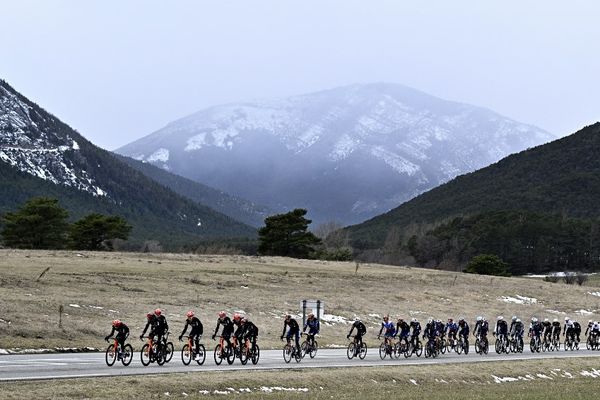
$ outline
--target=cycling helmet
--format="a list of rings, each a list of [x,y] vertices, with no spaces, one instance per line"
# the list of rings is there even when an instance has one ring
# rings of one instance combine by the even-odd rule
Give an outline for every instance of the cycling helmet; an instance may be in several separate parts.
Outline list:
[[[220,311],[218,314],[219,318],[224,318],[226,316],[226,312],[224,311]]]
[[[414,316],[411,320],[411,322],[417,322],[417,318],[414,318]]]
[[[459,322],[464,322],[464,318],[462,317],[460,317],[459,320]]]
[[[147,319],[151,319],[154,315],[153,313],[147,313]]]
[[[536,317],[532,317],[531,320],[533,322],[538,322],[538,319]]]
[[[241,319],[241,315],[238,313],[234,313],[233,318],[234,321],[239,321]]]
[[[549,322],[549,320],[550,319],[546,318],[545,317],[544,322]]]
[[[512,321],[516,321],[518,319],[517,316],[512,316]]]
[[[187,312],[186,316],[189,318],[195,317],[193,316],[195,315],[194,311],[191,310]]]
[[[566,317],[564,318],[565,322],[569,321],[569,317]]]
[[[309,319],[311,319],[315,317],[313,313],[309,313],[308,316]]]
[[[399,317],[398,320],[398,322],[404,322],[404,319],[401,317]]]
[[[427,322],[430,324],[433,322],[433,318],[431,317],[429,317]]]
[[[553,322],[558,322],[558,320],[559,319],[555,318],[554,317]]]
[[[154,313],[156,316],[160,316],[162,312],[158,307],[154,312]]]
[[[389,320],[389,316],[387,315],[386,314],[383,318],[384,321],[388,321]]]
[[[498,321],[502,321],[504,319],[503,316],[498,316],[497,319]]]
[[[122,322],[118,319],[117,319],[112,322],[112,326],[117,327],[121,326]]]
[[[285,317],[286,321],[287,320],[291,318],[291,315],[290,314],[286,314]]]
[[[591,323],[589,324],[593,323],[593,320],[589,320],[588,323]]]
[[[248,321],[246,317],[245,317],[241,319],[241,323],[246,323]]]
[[[478,321],[482,321],[483,319],[483,317],[481,316],[477,316],[476,320]]]
[[[518,317],[515,322],[520,323],[521,321]]]

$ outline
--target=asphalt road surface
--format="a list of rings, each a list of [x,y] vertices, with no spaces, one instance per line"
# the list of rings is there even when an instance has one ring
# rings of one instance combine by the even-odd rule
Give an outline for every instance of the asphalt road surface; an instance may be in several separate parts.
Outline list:
[[[296,368],[321,368],[396,365],[457,364],[462,363],[559,358],[582,357],[600,357],[600,351],[590,351],[586,350],[531,353],[527,348],[523,354],[506,354],[498,355],[494,352],[481,356],[471,350],[468,355],[446,354],[434,359],[413,356],[409,358],[389,359],[381,360],[376,349],[369,349],[365,360],[347,358],[345,349],[320,349],[313,360],[307,356],[297,364],[293,359],[290,364],[284,363],[281,350],[267,350],[261,352],[259,363],[255,366],[250,363],[244,366],[237,359],[233,365],[227,365],[226,360],[219,366],[215,365],[212,351],[208,352],[205,363],[200,367],[193,361],[188,367],[182,364],[179,351],[176,351],[170,363],[160,366],[154,363],[145,368],[141,363],[139,352],[135,352],[132,362],[127,368],[118,362],[112,367],[106,366],[104,353],[49,354],[33,355],[0,355],[0,381],[33,380],[50,379],[151,374],[160,374],[199,371],[242,370],[256,370]]]

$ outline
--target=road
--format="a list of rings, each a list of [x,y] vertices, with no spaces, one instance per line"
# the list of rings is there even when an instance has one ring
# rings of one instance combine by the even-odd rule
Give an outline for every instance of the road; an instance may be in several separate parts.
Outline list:
[[[320,349],[314,360],[307,357],[297,364],[294,360],[289,364],[285,364],[280,350],[263,351],[258,365],[241,365],[238,360],[231,366],[225,362],[220,366],[215,365],[211,352],[207,354],[206,362],[200,367],[194,362],[188,366],[183,365],[180,358],[180,353],[176,352],[170,363],[160,366],[153,364],[145,368],[141,363],[137,351],[131,364],[127,367],[117,363],[111,368],[105,364],[104,353],[51,354],[35,355],[8,355],[0,356],[0,381],[34,380],[128,375],[159,374],[198,371],[243,370],[257,370],[295,368],[321,368],[396,365],[454,364],[461,363],[558,358],[585,357],[600,357],[600,351],[590,351],[586,350],[550,352],[532,354],[527,350],[522,354],[507,354],[499,355],[492,353],[482,356],[475,354],[472,350],[468,355],[446,354],[434,359],[418,358],[414,356],[410,358],[390,359],[381,360],[376,350],[370,349],[365,360],[347,360],[345,349]]]

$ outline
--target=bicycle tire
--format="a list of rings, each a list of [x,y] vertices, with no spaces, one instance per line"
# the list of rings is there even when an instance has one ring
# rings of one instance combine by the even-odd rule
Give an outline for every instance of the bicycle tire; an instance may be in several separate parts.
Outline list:
[[[170,362],[173,356],[174,352],[174,344],[171,342],[167,342],[167,343],[164,350],[164,355],[165,361],[166,363]]]
[[[216,365],[221,365],[221,364],[223,360],[222,356],[222,352],[221,345],[219,344],[215,346],[214,353],[214,360]]]
[[[313,343],[311,347],[310,345],[310,350],[309,355],[311,359],[315,357],[318,351],[318,342],[315,340],[313,340]]]
[[[115,349],[115,345],[114,344],[110,344],[107,348],[105,354],[105,358],[106,364],[110,367],[111,367],[115,364],[117,357],[117,353]]]
[[[150,353],[150,348],[148,343],[147,343],[142,346],[142,348],[140,352],[140,356],[141,362],[143,366],[148,366],[152,361]]]
[[[189,344],[185,344],[182,348],[181,352],[181,356],[182,362],[186,366],[190,364],[192,359],[192,352],[190,348]]]
[[[131,344],[125,344],[124,348],[123,348],[121,361],[124,366],[128,366],[131,364],[133,357],[134,352],[132,347]]]
[[[464,342],[461,340],[460,339],[456,347],[456,353],[460,355],[461,354],[462,354],[464,346]]]
[[[245,346],[243,346],[239,354],[240,362],[242,365],[246,365],[248,361],[251,356],[248,349],[248,353],[246,350]]]
[[[366,356],[368,348],[366,344],[366,343],[363,342],[361,347],[359,351],[358,357],[363,361]]]
[[[200,357],[197,359],[194,358],[197,364],[199,365],[203,365],[204,361],[205,363],[206,355],[206,350],[204,345],[203,344],[199,344],[196,354]]]
[[[307,341],[305,341],[301,343],[300,350],[301,357],[304,358],[308,352],[309,350],[309,345]]]
[[[356,346],[354,342],[350,342],[347,348],[347,358],[350,360],[355,357],[356,351],[355,353]]]
[[[415,351],[415,355],[416,353],[417,357],[421,357],[421,356],[423,352],[423,347],[422,342],[418,341],[417,342]]]
[[[226,360],[228,364],[228,365],[232,365],[234,362],[236,357],[235,352],[232,346],[230,345],[228,345],[226,349]]]
[[[256,365],[258,362],[260,358],[260,349],[258,345],[254,345],[254,350],[253,348],[251,360],[253,365]]]
[[[381,344],[379,347],[379,355],[381,359],[382,360],[384,360],[386,358],[387,354],[387,346],[385,343],[381,343]]]
[[[290,345],[288,344],[289,345],[285,345],[283,349],[283,358],[285,362],[286,363],[290,363],[292,358],[292,350]]]

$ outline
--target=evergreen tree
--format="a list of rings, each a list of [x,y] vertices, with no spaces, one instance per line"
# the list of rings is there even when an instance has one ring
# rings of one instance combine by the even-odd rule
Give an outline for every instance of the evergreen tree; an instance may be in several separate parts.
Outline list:
[[[57,199],[41,197],[31,199],[25,203],[21,209],[13,213],[6,213],[3,218],[3,223],[2,236],[4,243],[7,247],[34,249],[59,249],[65,247],[68,225],[67,220],[68,216],[68,212],[59,206]]]
[[[266,255],[286,256],[297,258],[309,258],[314,251],[314,246],[322,241],[312,233],[307,231],[309,225],[312,221],[305,218],[307,211],[304,209],[296,209],[285,214],[280,214],[271,216],[265,219],[265,226],[259,230],[259,246],[258,250],[259,254]]]
[[[71,245],[74,249],[85,250],[101,250],[105,249],[109,250],[113,250],[112,239],[120,239],[127,240],[132,227],[128,225],[126,220],[119,216],[106,216],[101,214],[93,213],[83,218],[71,225],[70,231]]]
[[[465,272],[470,273],[481,274],[486,275],[509,276],[507,269],[508,265],[501,260],[498,256],[489,254],[481,254],[474,257],[468,264]]]

